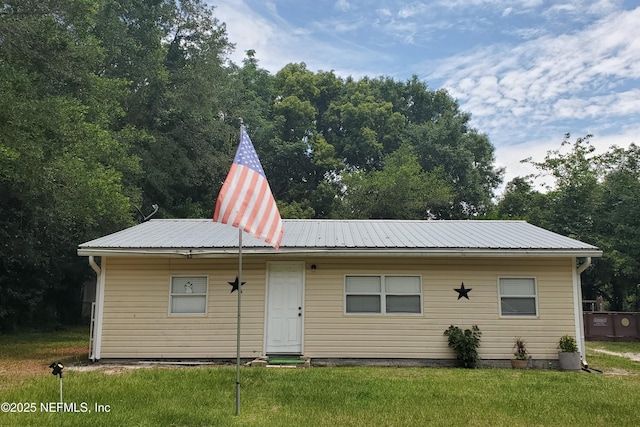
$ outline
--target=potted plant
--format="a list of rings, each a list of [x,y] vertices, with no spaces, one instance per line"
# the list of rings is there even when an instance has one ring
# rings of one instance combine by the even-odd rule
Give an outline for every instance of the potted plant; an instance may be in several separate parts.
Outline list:
[[[515,359],[511,359],[512,368],[517,369],[526,369],[528,365],[528,361],[529,357],[528,352],[526,348],[526,343],[519,337],[514,338],[514,343],[513,347]]]
[[[581,358],[575,338],[569,335],[565,335],[560,338],[558,345],[559,350],[559,362],[560,370],[577,371],[581,370]]]

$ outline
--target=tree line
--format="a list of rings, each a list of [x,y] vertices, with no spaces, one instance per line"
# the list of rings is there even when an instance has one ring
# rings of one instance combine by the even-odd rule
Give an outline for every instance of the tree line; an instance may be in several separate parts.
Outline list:
[[[292,63],[273,74],[260,67],[254,51],[248,51],[241,65],[228,60],[234,47],[213,8],[201,0],[12,0],[0,5],[0,326],[0,331],[78,321],[82,283],[93,274],[75,252],[78,244],[132,225],[156,203],[160,208],[155,218],[209,217],[237,146],[240,120],[245,122],[284,218],[376,218],[421,219],[521,218],[549,229],[596,244],[605,250],[605,256],[590,273],[586,292],[605,293],[614,308],[627,308],[635,302],[631,282],[638,282],[637,212],[639,179],[637,148],[615,149],[600,157],[588,156],[588,138],[580,138],[571,154],[552,153],[536,167],[557,177],[556,185],[548,191],[536,191],[529,176],[510,181],[503,197],[495,201],[496,191],[502,183],[503,171],[494,164],[494,148],[487,136],[470,126],[470,117],[445,90],[430,88],[415,76],[403,82],[387,77],[342,78],[329,71],[310,71],[304,63]]]

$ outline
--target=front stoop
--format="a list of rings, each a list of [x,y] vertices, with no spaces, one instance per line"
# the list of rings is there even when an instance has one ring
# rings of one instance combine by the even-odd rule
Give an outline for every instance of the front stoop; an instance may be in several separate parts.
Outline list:
[[[249,363],[250,366],[255,367],[266,367],[289,368],[311,368],[311,358],[307,356],[270,356],[268,357],[262,357],[255,359]]]

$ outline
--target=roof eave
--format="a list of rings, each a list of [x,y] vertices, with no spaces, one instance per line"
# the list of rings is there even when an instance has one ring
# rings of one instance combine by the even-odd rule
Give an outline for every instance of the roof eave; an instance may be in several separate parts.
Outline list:
[[[281,248],[277,251],[273,249],[264,247],[252,248],[243,247],[243,255],[312,256],[333,256],[362,257],[366,256],[387,257],[598,257],[602,256],[602,251],[595,249],[501,249],[451,248],[382,249],[344,248]],[[217,258],[236,257],[238,253],[238,247],[213,249],[207,248],[80,248],[77,252],[79,256],[146,256],[192,258]]]

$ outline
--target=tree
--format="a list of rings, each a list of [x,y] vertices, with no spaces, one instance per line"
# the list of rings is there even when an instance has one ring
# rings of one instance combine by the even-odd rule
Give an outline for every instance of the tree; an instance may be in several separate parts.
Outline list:
[[[602,165],[601,158],[595,154],[595,148],[590,143],[591,134],[576,139],[574,143],[570,143],[570,134],[566,134],[559,149],[548,152],[542,162],[527,161],[538,169],[541,173],[550,175],[554,181],[554,187],[549,189],[547,196],[549,203],[554,207],[548,213],[548,219],[551,229],[563,235],[585,241],[592,240],[592,231],[594,227],[594,209],[599,185],[598,181],[602,175]],[[567,153],[563,153],[562,148],[571,145],[571,150]]]
[[[594,146],[590,143],[591,135],[576,139],[572,144],[569,140],[571,135],[566,134],[558,150],[549,151],[542,162],[534,162],[529,159],[523,160],[536,166],[540,172],[537,176],[549,176],[554,180],[544,194],[531,190],[530,177],[518,177],[508,184],[505,193],[496,207],[497,217],[503,219],[516,216],[555,232],[593,244],[603,250],[603,258],[593,260],[594,266],[585,272],[583,278],[583,296],[590,300],[602,295],[612,310],[633,309],[636,302],[636,285],[640,280],[639,269],[640,249],[640,157],[638,146],[632,144],[627,150],[614,147],[604,154],[596,154]]]
[[[494,149],[486,136],[468,128],[469,115],[458,113],[456,104],[451,104],[454,110],[443,111],[432,120],[419,124],[410,124],[407,129],[408,139],[415,147],[421,166],[428,171],[441,166],[455,192],[454,201],[451,205],[437,212],[436,217],[443,219],[458,219],[473,218],[484,213],[491,207],[494,191],[502,180],[503,170],[494,168]]]
[[[453,191],[444,178],[441,169],[428,173],[423,171],[410,147],[405,145],[395,152],[387,156],[382,170],[362,171],[351,173],[344,177],[345,192],[344,199],[343,215],[350,218],[411,219],[428,219],[432,217],[432,211],[451,202]]]
[[[139,140],[133,149],[141,159],[144,173],[134,181],[142,189],[143,205],[158,204],[161,209],[157,216],[199,217],[211,215],[216,193],[224,180],[238,139],[238,119],[246,105],[237,68],[226,66],[227,56],[232,47],[226,37],[225,27],[213,15],[213,8],[200,0],[145,0],[141,2],[128,0],[109,0],[99,9],[100,23],[94,31],[105,46],[105,75],[127,79],[131,90],[126,102],[126,113],[122,122],[145,132],[149,137]]]
[[[365,80],[356,85],[356,92],[344,102],[330,104],[325,119],[329,130],[325,136],[328,142],[335,147],[339,157],[343,159],[346,166],[371,170],[380,166],[382,158],[399,147],[401,139],[400,132],[404,123],[404,118],[398,113],[393,113],[393,103],[383,100],[378,100],[368,94],[369,88]]]
[[[27,1],[5,3],[0,22],[0,217],[0,237],[3,243],[0,250],[0,330],[9,331],[19,327],[44,326],[55,327],[58,322],[76,320],[72,306],[79,309],[80,287],[87,270],[77,267],[81,261],[75,254],[78,243],[118,229],[131,223],[131,204],[135,203],[138,193],[125,177],[134,177],[138,170],[138,160],[129,153],[130,144],[136,137],[136,131],[127,127],[114,130],[109,128],[123,112],[119,105],[126,90],[123,81],[97,76],[103,56],[96,39],[90,32],[94,24],[96,2],[89,1],[36,3]]]
[[[493,147],[487,138],[468,126],[469,115],[459,111],[458,104],[444,91],[432,91],[415,76],[407,82],[397,82],[390,78],[339,79],[331,72],[310,72],[304,63],[287,65],[273,77],[273,93],[261,92],[272,97],[269,119],[254,127],[254,144],[264,149],[263,163],[279,200],[286,203],[299,202],[314,209],[316,216],[340,216],[335,202],[340,193],[343,201],[355,192],[342,193],[340,180],[343,173],[363,173],[383,170],[385,158],[405,144],[413,146],[422,170],[428,174],[443,177],[453,193],[453,201],[434,207],[428,214],[435,218],[471,218],[482,214],[491,207],[494,191],[501,182],[502,170],[494,168]],[[318,167],[313,141],[321,141],[320,145],[335,153],[331,166],[324,160],[324,168]],[[294,162],[296,167],[283,169],[281,165],[288,160]],[[252,61],[251,75],[256,73],[255,63]]]
[[[636,285],[640,282],[640,149],[632,143],[628,149],[614,148],[603,155],[603,162],[606,166],[606,171],[595,208],[595,231],[598,236],[598,245],[603,251],[603,258],[598,262],[595,285],[590,290],[590,297],[594,298],[598,295],[603,295],[613,310],[627,310],[636,311],[638,306]]]

